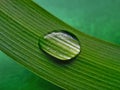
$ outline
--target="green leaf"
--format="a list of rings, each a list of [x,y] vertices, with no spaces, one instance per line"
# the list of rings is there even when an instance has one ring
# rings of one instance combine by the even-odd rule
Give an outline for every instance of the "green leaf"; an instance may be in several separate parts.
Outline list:
[[[31,1],[27,0],[1,0],[0,7],[0,49],[15,60],[23,65],[28,69],[34,73],[48,81],[65,89],[69,89],[73,90],[80,89],[86,90],[95,89],[108,89],[119,90],[120,88],[120,46],[109,43],[89,36],[71,27],[55,17]],[[81,46],[81,53],[71,62],[67,63],[55,62],[54,58],[50,57],[43,52],[43,51],[39,49],[38,42],[40,37],[42,37],[46,34],[56,30],[65,30],[73,34],[79,39]]]

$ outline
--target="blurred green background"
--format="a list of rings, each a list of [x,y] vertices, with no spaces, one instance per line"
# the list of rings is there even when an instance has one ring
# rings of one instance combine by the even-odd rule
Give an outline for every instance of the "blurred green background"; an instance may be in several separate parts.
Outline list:
[[[34,0],[34,2],[41,6],[48,11],[65,22],[77,29],[85,33],[90,35],[101,39],[110,42],[120,45],[120,0]],[[0,52],[0,90],[62,90],[62,89],[52,84],[33,74],[22,66],[18,64],[13,60],[2,52]]]

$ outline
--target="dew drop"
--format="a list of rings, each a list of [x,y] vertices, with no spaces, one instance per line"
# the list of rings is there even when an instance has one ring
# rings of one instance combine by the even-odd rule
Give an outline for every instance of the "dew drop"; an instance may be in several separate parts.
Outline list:
[[[49,33],[44,36],[45,37],[40,38],[39,43],[40,48],[45,52],[50,55],[60,60],[69,60],[77,56],[80,52],[80,46],[79,41],[76,37],[76,36],[68,32],[64,31],[55,31],[50,33]]]

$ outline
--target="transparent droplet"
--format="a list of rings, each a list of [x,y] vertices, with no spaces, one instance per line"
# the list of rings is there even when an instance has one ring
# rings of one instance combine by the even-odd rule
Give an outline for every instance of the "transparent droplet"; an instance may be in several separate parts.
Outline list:
[[[40,37],[39,44],[40,48],[48,54],[60,60],[69,60],[77,56],[80,52],[80,47],[79,40],[72,34],[68,32],[64,31],[55,31],[57,32],[53,32],[49,33],[43,37],[41,39]]]

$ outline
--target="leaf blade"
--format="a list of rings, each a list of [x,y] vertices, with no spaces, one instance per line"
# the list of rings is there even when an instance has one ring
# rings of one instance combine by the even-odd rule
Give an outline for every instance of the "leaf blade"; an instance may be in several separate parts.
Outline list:
[[[1,9],[0,16],[1,14],[0,21],[0,25],[1,23],[0,29],[2,33],[1,32],[1,37],[0,46],[1,50],[6,53],[17,61],[25,66],[30,70],[45,79],[63,88],[68,89],[95,89],[99,88],[104,89],[112,89],[110,88],[116,89],[120,88],[119,86],[120,82],[120,78],[116,76],[120,76],[120,47],[115,45],[110,44],[105,42],[86,35],[80,32],[65,24],[45,11],[41,8],[37,6],[31,1],[13,1],[5,0],[7,1],[2,0],[2,2],[0,5],[0,11]],[[52,62],[43,52],[39,50],[38,43],[39,37],[41,37],[45,34],[52,31],[56,30],[57,29],[64,29],[76,35],[81,42],[82,53],[81,51],[81,53],[72,64],[65,65],[62,66]],[[92,68],[94,67],[98,68],[96,69]],[[106,71],[110,71],[107,74]],[[85,70],[86,67],[90,67],[86,69]],[[113,75],[114,71],[116,73]],[[93,47],[93,46],[97,46],[98,47]],[[102,77],[102,79],[100,78],[98,77]],[[86,74],[89,73],[88,75]]]

